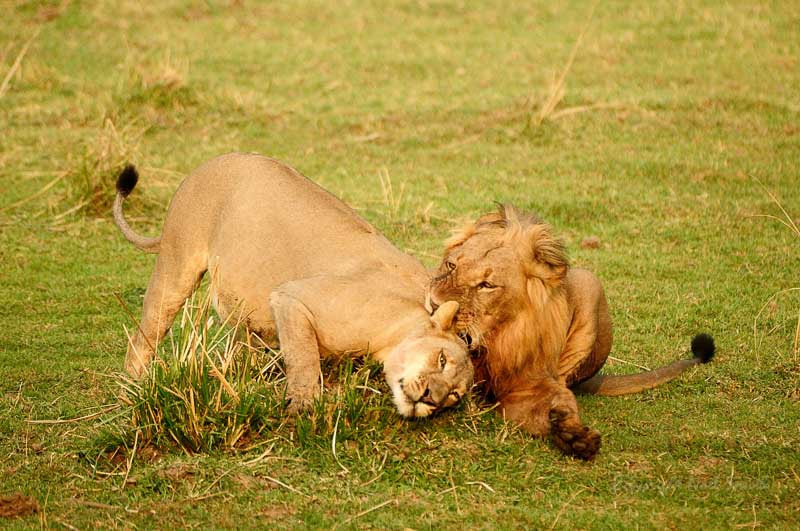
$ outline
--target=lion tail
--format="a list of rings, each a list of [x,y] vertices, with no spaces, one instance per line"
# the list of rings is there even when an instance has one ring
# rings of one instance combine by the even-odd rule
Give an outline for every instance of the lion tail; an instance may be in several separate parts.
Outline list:
[[[125,199],[130,194],[137,184],[139,176],[136,168],[128,163],[118,176],[116,187],[117,192],[113,206],[113,215],[116,224],[126,239],[138,248],[149,253],[158,253],[160,247],[161,237],[145,237],[135,232],[130,226],[124,216],[122,207]]]
[[[707,334],[697,334],[691,342],[692,358],[676,361],[665,366],[646,372],[629,375],[606,375],[598,374],[572,387],[573,392],[584,394],[591,394],[607,396],[617,396],[635,393],[653,388],[674,379],[687,369],[695,365],[707,363],[713,359],[715,348],[713,337]]]

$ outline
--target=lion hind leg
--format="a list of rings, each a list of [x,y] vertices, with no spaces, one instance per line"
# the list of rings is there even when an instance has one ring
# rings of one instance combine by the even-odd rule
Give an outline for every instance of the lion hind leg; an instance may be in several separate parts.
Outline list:
[[[155,354],[158,344],[172,325],[176,315],[186,300],[196,288],[205,271],[205,267],[191,268],[180,266],[164,254],[159,254],[155,268],[151,276],[145,293],[141,320],[136,331],[129,340],[125,361],[125,370],[135,378],[141,378]]]

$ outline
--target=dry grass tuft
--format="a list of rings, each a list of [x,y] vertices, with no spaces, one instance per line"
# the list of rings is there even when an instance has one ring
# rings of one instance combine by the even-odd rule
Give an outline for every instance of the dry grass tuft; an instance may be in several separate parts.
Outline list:
[[[403,202],[403,198],[405,190],[405,183],[401,183],[396,193],[391,178],[387,169],[383,168],[378,174],[381,186],[382,198],[382,203],[386,206],[389,218],[389,221],[394,221],[398,218]]]
[[[150,122],[173,122],[183,116],[186,110],[197,104],[197,97],[189,82],[189,62],[175,57],[168,48],[163,54],[155,58],[133,52],[129,53],[125,61],[127,76],[117,98],[118,104],[129,112],[144,113]]]
[[[583,105],[556,110],[564,98],[566,91],[566,79],[570,72],[585,35],[591,24],[597,4],[595,2],[590,9],[585,26],[578,36],[571,50],[566,63],[557,77],[554,73],[551,81],[547,89],[545,97],[537,107],[534,96],[528,99],[526,116],[527,116],[524,132],[529,133],[546,122],[551,122],[563,117],[598,109],[617,108],[626,107],[618,103],[599,103],[587,105]]]
[[[760,180],[755,179],[764,191],[770,198],[780,211],[781,215],[763,214],[752,216],[755,217],[764,218],[779,222],[800,239],[800,229],[794,219],[789,214],[775,195],[763,185]],[[761,339],[758,333],[758,326],[764,312],[769,308],[774,308],[776,304],[776,299],[789,293],[795,293],[800,292],[800,286],[778,291],[772,294],[762,306],[755,316],[753,324],[753,331],[754,335],[757,339],[756,352],[757,357],[760,357],[761,345]],[[798,315],[794,331],[794,335],[792,345],[792,353],[793,361],[797,364],[800,360],[800,310],[798,310]]]
[[[138,146],[147,129],[130,122],[119,130],[111,118],[104,118],[103,127],[96,138],[86,145],[84,155],[67,174],[65,180],[66,185],[64,201],[69,208],[58,216],[81,212],[91,216],[104,217],[108,216],[114,199],[116,178],[126,163],[134,161],[138,158]]]
[[[529,131],[540,126],[546,121],[555,119],[554,114],[557,107],[561,102],[565,95],[565,89],[566,79],[573,65],[575,58],[592,19],[596,5],[596,2],[591,8],[586,25],[577,38],[571,50],[565,65],[557,77],[554,74],[547,91],[547,95],[538,107],[538,111],[535,111],[534,98],[530,98],[529,101],[525,131]]]

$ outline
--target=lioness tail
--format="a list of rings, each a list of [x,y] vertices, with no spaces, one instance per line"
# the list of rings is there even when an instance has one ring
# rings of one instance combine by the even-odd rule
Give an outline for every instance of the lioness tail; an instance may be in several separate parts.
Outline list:
[[[141,236],[132,229],[124,217],[122,206],[125,199],[132,191],[135,187],[138,181],[138,173],[133,165],[127,164],[119,175],[116,184],[117,194],[113,206],[113,215],[116,224],[126,239],[138,248],[146,252],[153,253],[158,253],[160,245],[161,238],[157,237],[153,238]]]
[[[584,394],[593,394],[607,396],[617,396],[635,393],[650,389],[667,382],[675,378],[688,368],[697,364],[707,363],[714,357],[715,347],[713,337],[707,334],[699,334],[691,341],[691,349],[694,356],[690,359],[680,360],[654,370],[630,375],[618,375],[620,376],[598,374],[572,387],[573,392]]]

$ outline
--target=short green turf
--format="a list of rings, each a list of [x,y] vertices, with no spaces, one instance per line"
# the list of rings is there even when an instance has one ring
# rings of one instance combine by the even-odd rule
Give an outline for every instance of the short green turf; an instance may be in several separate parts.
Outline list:
[[[0,497],[20,492],[39,501],[38,514],[0,522],[13,527],[170,527],[577,528],[665,528],[798,527],[800,523],[800,255],[800,137],[800,5],[795,2],[470,2],[443,0],[374,2],[130,1],[10,1],[4,3],[0,37],[0,417]],[[385,396],[361,389],[293,426],[273,417],[246,449],[189,453],[176,448],[110,452],[127,420],[113,412],[83,421],[43,424],[28,421],[81,418],[116,402],[129,320],[116,297],[137,311],[154,261],[125,242],[109,217],[115,173],[126,160],[136,164],[143,176],[126,209],[140,232],[157,234],[169,199],[182,177],[202,162],[228,151],[255,151],[281,159],[343,198],[401,248],[435,266],[449,230],[505,201],[538,213],[563,235],[574,264],[594,270],[604,281],[616,329],[611,372],[632,372],[685,356],[693,333],[708,330],[719,344],[716,360],[659,389],[623,398],[580,397],[582,418],[603,433],[603,448],[594,463],[578,462],[508,426],[476,398],[435,419],[411,422],[398,418]],[[367,367],[343,376],[372,374],[368,385],[382,391],[380,376]],[[580,246],[590,235],[599,238],[599,249]]]

